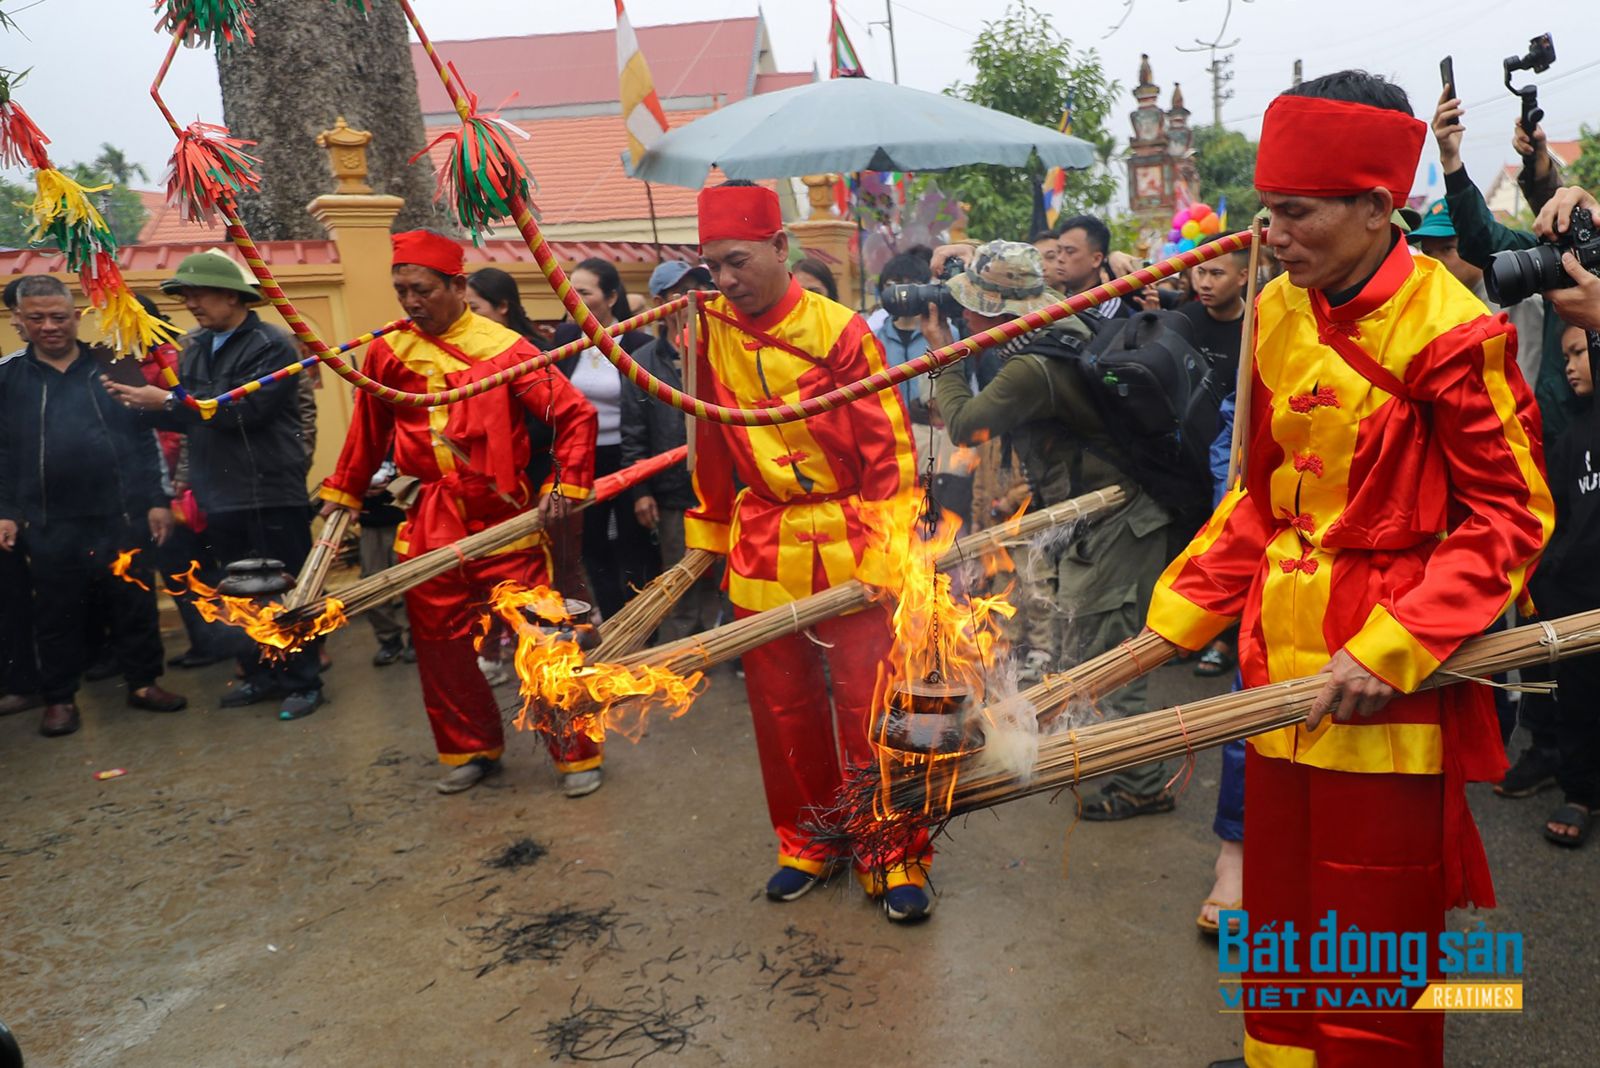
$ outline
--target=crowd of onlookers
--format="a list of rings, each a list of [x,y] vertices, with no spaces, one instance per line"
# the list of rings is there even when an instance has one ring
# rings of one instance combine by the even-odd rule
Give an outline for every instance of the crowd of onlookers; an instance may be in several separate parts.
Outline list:
[[[52,276],[22,276],[5,287],[5,303],[26,346],[0,359],[0,716],[40,707],[44,735],[77,731],[79,681],[122,676],[128,705],[164,713],[184,708],[187,699],[162,685],[163,672],[234,660],[237,677],[217,701],[226,708],[276,700],[285,720],[309,715],[322,703],[319,646],[267,660],[239,632],[204,621],[186,594],[174,597],[189,647],[168,657],[158,628],[157,591],[183,589],[187,571],[214,586],[232,563],[265,556],[297,571],[313,544],[307,488],[316,424],[311,373],[269,383],[207,418],[165,390],[176,377],[194,396],[216,396],[298,359],[293,337],[253,312],[261,290],[221,249],[187,257],[161,288],[179,299],[198,325],[177,343],[154,346],[138,368],[80,340],[74,294]],[[1204,362],[1206,385],[1226,421],[1239,368],[1250,255],[1239,251],[981,354],[946,373],[901,384],[920,470],[932,469],[929,492],[965,526],[976,527],[1115,483],[1133,487],[1133,500],[1105,522],[1018,554],[1012,644],[1023,685],[1137,634],[1156,575],[1201,521],[1140,490],[1102,410],[1087,396],[1076,358],[1141,315]],[[1022,240],[902,250],[880,270],[876,293],[944,278],[952,305],[874,309],[867,318],[890,366],[1098,284],[1138,266],[1094,215],[1073,215]],[[1547,614],[1600,606],[1589,558],[1593,391],[1588,283],[1503,308],[1519,330],[1517,362],[1536,395],[1559,515],[1552,546],[1534,581],[1535,600]],[[608,616],[684,550],[684,514],[696,501],[688,472],[680,466],[563,521],[549,533],[556,586]],[[1492,253],[1531,246],[1563,223],[1578,194],[1564,193],[1541,132],[1517,134],[1526,162],[1518,182],[1541,218],[1537,235],[1498,223],[1460,162],[1460,102],[1445,100],[1433,119],[1447,195],[1424,210],[1396,213],[1413,251],[1433,257],[1487,303],[1482,274]],[[1600,761],[1590,704],[1600,682],[1583,660],[1558,666],[1559,694],[1503,699],[1506,736],[1519,721],[1532,737],[1498,792],[1523,798],[1559,780],[1567,797],[1546,832],[1572,845],[1586,839]],[[591,347],[557,365],[598,411],[597,476],[685,444],[684,416],[627,385],[618,370]],[[577,326],[533,323],[510,274],[485,267],[467,276],[471,309],[546,348],[579,338]],[[362,573],[391,567],[409,488],[388,463],[373,480],[358,525]],[[1084,809],[1086,819],[1114,820],[1172,809],[1168,769],[1157,765],[1117,775]],[[682,389],[687,326],[683,312],[617,336],[618,344],[656,378]],[[570,272],[575,290],[604,327],[641,310],[610,261],[588,258]],[[1216,827],[1224,845],[1213,902],[1238,899],[1239,747],[1231,747]],[[726,614],[712,578],[676,606],[660,637],[672,640],[710,627]],[[379,667],[413,659],[399,601],[368,613]],[[647,299],[657,305],[714,285],[704,266],[669,260],[650,274]],[[1193,659],[1197,675],[1232,676],[1238,638],[1226,635]],[[838,300],[838,282],[825,263],[801,258],[791,269],[800,285]],[[534,485],[554,477],[547,429],[530,413]],[[1142,709],[1145,691],[1137,682],[1106,702],[1114,715]],[[1227,422],[1213,451],[1218,482],[1227,474]],[[484,648],[486,674],[505,676],[492,642]],[[1258,283],[1274,273],[1266,249]]]

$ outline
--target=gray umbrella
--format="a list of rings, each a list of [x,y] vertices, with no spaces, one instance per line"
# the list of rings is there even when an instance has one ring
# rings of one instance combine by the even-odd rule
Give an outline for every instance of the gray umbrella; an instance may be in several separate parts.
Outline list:
[[[769,94],[755,95],[666,133],[633,168],[624,152],[624,165],[633,178],[691,188],[701,188],[714,165],[730,178],[753,179],[783,178],[830,172],[939,170],[968,164],[985,163],[1020,167],[1035,150],[1045,165],[1081,170],[1096,163],[1096,151],[1090,143],[1031,122],[956,98],[865,78],[844,78],[815,82]]]

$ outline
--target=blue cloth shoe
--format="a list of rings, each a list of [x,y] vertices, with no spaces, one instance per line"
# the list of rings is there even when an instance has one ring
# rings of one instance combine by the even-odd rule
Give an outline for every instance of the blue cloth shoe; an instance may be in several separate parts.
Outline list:
[[[804,895],[818,885],[821,879],[797,868],[783,866],[771,877],[766,885],[765,893],[770,900],[786,902],[795,900]]]
[[[928,918],[932,910],[932,901],[925,888],[914,884],[907,884],[890,888],[882,898],[886,914],[890,922],[899,923],[914,923]]]

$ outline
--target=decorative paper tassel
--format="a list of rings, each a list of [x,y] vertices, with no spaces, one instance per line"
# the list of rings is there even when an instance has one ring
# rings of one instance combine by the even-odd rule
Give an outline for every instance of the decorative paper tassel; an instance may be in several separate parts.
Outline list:
[[[177,338],[180,332],[172,325],[146,311],[128,287],[112,254],[100,251],[79,271],[80,283],[91,304],[99,310],[98,328],[109,344],[118,351],[142,356],[157,344]]]
[[[256,142],[229,136],[227,128],[219,125],[198,122],[190,124],[180,135],[166,179],[168,203],[178,208],[182,218],[189,221],[210,222],[221,204],[233,205],[239,193],[259,187],[259,178],[253,167],[260,161],[242,150]]]
[[[15,167],[25,166],[36,170],[48,168],[50,164],[48,153],[44,146],[51,142],[18,104],[9,98],[9,87],[0,82],[0,164]]]
[[[114,252],[117,246],[116,240],[99,211],[90,200],[88,194],[112,189],[111,183],[87,189],[59,170],[46,167],[35,172],[37,192],[31,208],[35,227],[29,238],[34,241],[52,240],[65,256],[70,270],[83,270],[97,252]]]
[[[458,130],[443,133],[414,157],[413,162],[441,142],[454,142],[438,181],[437,200],[449,199],[461,224],[468,229],[474,243],[481,243],[482,232],[489,229],[493,221],[511,215],[509,202],[514,194],[529,201],[529,174],[506,135],[511,131],[523,136],[523,132],[497,117],[478,114],[476,96],[468,93],[469,113]]]
[[[237,43],[253,44],[254,35],[249,23],[250,8],[255,0],[156,0],[154,7],[160,14],[156,29],[167,32],[183,31],[186,43],[191,46],[209,45],[218,51]]]

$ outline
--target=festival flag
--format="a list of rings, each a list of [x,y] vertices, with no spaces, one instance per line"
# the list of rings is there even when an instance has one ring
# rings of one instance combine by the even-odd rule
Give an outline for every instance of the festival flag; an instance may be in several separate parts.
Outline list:
[[[837,10],[836,0],[830,0],[831,16],[831,23],[828,37],[831,63],[830,78],[851,77],[866,77],[863,66],[850,40]]]
[[[1219,227],[1219,232],[1226,232],[1227,228],[1227,202],[1226,195],[1224,194],[1219,197],[1215,212],[1218,217]]]
[[[640,49],[622,0],[616,0],[617,29],[616,33],[621,107],[628,139],[628,146],[632,162],[637,165],[645,152],[667,131],[668,125],[645,58]]]
[[[1066,184],[1064,168],[1052,167],[1047,172],[1042,184],[1042,190],[1046,217],[1049,227],[1053,228],[1062,213],[1065,197]],[[1072,126],[1073,96],[1070,92],[1058,126],[1060,132],[1070,135]]]

